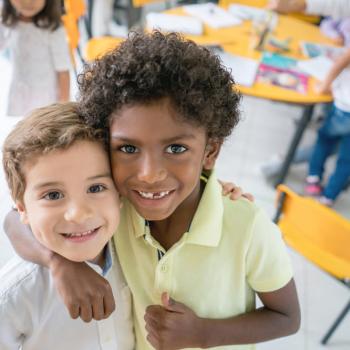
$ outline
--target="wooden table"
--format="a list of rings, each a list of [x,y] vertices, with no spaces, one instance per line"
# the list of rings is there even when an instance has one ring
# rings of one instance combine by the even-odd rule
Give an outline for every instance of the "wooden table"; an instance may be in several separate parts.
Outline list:
[[[307,93],[303,94],[276,86],[260,83],[255,83],[252,87],[239,86],[239,90],[244,94],[256,97],[288,103],[303,105],[303,112],[291,141],[280,173],[275,182],[276,186],[285,180],[296,150],[299,144],[304,132],[312,117],[314,106],[319,103],[325,103],[333,101],[331,95],[319,95],[315,93],[314,88],[316,81],[311,77]],[[205,25],[203,35],[199,36],[186,35],[187,38],[204,45],[215,44],[220,44],[227,52],[253,59],[260,60],[262,53],[251,48],[252,26],[251,21],[245,21],[240,25],[226,28],[214,29]],[[303,58],[300,46],[300,41],[307,41],[324,44],[333,44],[330,40],[321,34],[319,27],[292,17],[280,15],[275,29],[273,35],[279,39],[285,39],[291,36],[290,52],[285,55],[298,59]],[[187,15],[182,8],[175,8],[164,12],[168,14]]]

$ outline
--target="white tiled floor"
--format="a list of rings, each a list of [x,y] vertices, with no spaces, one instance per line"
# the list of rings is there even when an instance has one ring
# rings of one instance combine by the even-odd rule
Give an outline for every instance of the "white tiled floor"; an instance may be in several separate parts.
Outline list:
[[[220,178],[234,181],[255,195],[257,203],[266,209],[272,217],[274,210],[274,202],[275,190],[264,179],[258,171],[258,165],[272,154],[285,151],[294,128],[293,119],[299,116],[301,110],[297,107],[245,97],[243,101],[243,119],[231,137],[227,140],[218,163],[218,171]],[[301,329],[296,335],[259,345],[257,349],[270,350],[316,350],[321,348],[319,341],[329,326],[348,300],[349,296],[349,291],[291,250],[291,256],[295,271],[295,275],[302,311],[302,324]],[[0,55],[0,145],[5,136],[17,119],[4,116],[5,92],[9,77],[8,63]],[[350,314],[342,324],[331,339],[327,348],[339,350],[350,350]],[[0,219],[1,223],[10,206],[10,202],[1,168],[0,173]],[[301,165],[293,168],[288,179],[288,184],[293,188],[300,191],[307,166]],[[11,248],[0,227],[0,266],[4,264],[13,253]],[[336,205],[336,209],[346,216],[350,216],[350,198],[349,191],[342,195]],[[310,131],[306,135],[306,142],[312,142],[314,132]]]

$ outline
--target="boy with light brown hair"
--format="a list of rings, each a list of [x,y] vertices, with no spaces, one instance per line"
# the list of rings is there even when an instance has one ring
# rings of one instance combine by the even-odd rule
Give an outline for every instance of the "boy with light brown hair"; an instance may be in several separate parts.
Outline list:
[[[23,223],[29,225],[37,241],[50,250],[71,261],[78,262],[86,261],[91,267],[108,281],[114,294],[118,295],[118,309],[107,321],[86,323],[81,320],[72,320],[60,298],[49,270],[16,257],[0,270],[0,349],[18,349],[22,346],[26,349],[104,349],[112,347],[116,349],[133,349],[134,343],[130,298],[130,293],[117,260],[113,244],[110,240],[119,223],[119,197],[112,178],[104,131],[90,127],[78,116],[76,103],[71,102],[53,105],[35,110],[26,118],[19,122],[6,139],[3,148],[3,166],[11,194]],[[115,306],[105,306],[111,310]]]

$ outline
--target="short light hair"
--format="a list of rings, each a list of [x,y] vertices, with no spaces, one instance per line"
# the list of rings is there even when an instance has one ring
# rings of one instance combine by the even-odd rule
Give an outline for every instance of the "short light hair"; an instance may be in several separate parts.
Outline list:
[[[98,142],[102,144],[107,151],[107,142],[106,131],[92,128],[85,123],[78,113],[77,103],[71,102],[53,104],[46,107],[35,109],[29,115],[19,122],[5,140],[3,147],[3,166],[6,178],[13,200],[18,201],[23,200],[23,198],[26,186],[23,168],[28,161],[34,162],[40,155],[44,155],[56,150],[66,149],[79,140],[84,140]]]

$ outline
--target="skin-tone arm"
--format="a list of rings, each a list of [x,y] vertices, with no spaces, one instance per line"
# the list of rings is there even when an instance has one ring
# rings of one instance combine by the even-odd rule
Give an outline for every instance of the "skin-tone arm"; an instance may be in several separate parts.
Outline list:
[[[306,9],[306,1],[304,0],[270,0],[268,4],[268,8],[276,11],[282,13],[300,12],[304,12]]]
[[[58,93],[58,101],[61,102],[69,101],[70,95],[70,80],[69,71],[63,71],[61,72],[57,72]]]
[[[162,305],[153,305],[148,307],[145,314],[146,328],[148,334],[147,339],[156,350],[171,350],[187,348],[207,348],[227,345],[256,343],[273,339],[295,333],[300,327],[300,310],[294,281],[292,279],[286,286],[274,292],[257,293],[264,306],[248,313],[225,319],[208,319],[198,317],[193,311],[183,304],[168,298],[167,292],[162,294]]]
[[[38,242],[33,235],[29,227],[21,223],[18,212],[13,210],[7,214],[4,224],[4,229],[10,241],[18,255],[24,259],[49,268],[52,274],[57,289],[72,318],[80,318],[87,323],[93,319],[98,320],[108,318],[115,308],[115,303],[112,290],[107,280],[102,277],[86,264],[73,262],[66,259],[59,255],[52,252]]]
[[[321,94],[324,93],[329,93],[331,89],[331,86],[333,82],[346,67],[350,65],[350,49],[349,49],[337,59],[332,67],[325,80],[322,82],[320,84],[317,88],[317,92]]]

